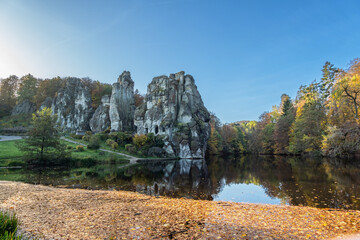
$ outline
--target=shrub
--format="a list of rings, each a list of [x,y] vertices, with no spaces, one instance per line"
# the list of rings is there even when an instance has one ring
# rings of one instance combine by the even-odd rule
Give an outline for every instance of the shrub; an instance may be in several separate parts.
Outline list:
[[[90,138],[89,143],[87,146],[89,149],[99,149],[100,147],[100,137],[96,135],[92,135]]]
[[[117,139],[117,132],[112,132],[109,134],[109,138],[113,140],[114,141],[118,140]]]
[[[118,147],[118,143],[114,142],[111,146],[113,149],[117,149]]]
[[[81,152],[83,152],[85,150],[84,147],[85,146],[79,145],[76,146],[76,151]]]
[[[115,144],[115,141],[111,139],[107,139],[106,142],[107,145],[111,147],[113,144],[114,142]]]
[[[74,148],[70,145],[67,145],[66,148],[68,150],[70,150]]]
[[[108,134],[110,133],[111,127],[109,127],[104,131],[103,132],[103,133]]]
[[[323,155],[331,157],[352,158],[354,154],[360,150],[360,141],[359,137],[360,133],[360,127],[357,123],[353,123],[347,122],[338,127],[334,126],[328,126],[327,133],[328,133],[323,140],[322,145],[322,149]]]
[[[82,139],[83,136],[81,135],[77,135],[72,133],[71,135],[70,133],[70,137],[74,138],[75,139]]]
[[[126,144],[125,146],[125,150],[130,153],[135,153],[136,151],[136,150],[133,144]]]
[[[123,132],[113,132],[109,134],[109,138],[116,142],[121,146],[124,146],[126,144],[132,143],[133,140],[132,135],[131,133]]]
[[[143,147],[143,145],[144,147],[148,139],[146,135],[143,134],[141,135],[136,134],[133,139],[133,143],[137,149],[139,149]]]
[[[101,141],[105,141],[109,138],[108,134],[104,133],[99,133],[95,135],[99,136]]]
[[[149,145],[149,147],[158,147],[162,148],[164,146],[163,137],[164,136],[158,135],[154,135],[154,133],[148,133],[147,136],[147,145]]]
[[[91,137],[90,135],[84,135],[82,138],[82,140],[89,142]]]
[[[12,167],[17,166],[15,167],[19,166],[23,166],[24,164],[24,162],[19,160],[13,160],[7,164],[8,167]]]
[[[82,140],[89,142],[91,137],[93,136],[92,132],[90,131],[86,131],[84,137],[83,135]]]

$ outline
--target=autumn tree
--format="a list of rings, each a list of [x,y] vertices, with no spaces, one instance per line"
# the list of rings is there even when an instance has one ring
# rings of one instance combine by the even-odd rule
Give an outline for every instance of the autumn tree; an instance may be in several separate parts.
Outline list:
[[[264,112],[264,113],[260,115],[259,120],[254,130],[251,134],[249,138],[249,140],[248,147],[250,152],[255,153],[272,153],[274,149],[273,148],[274,144],[273,140],[274,124],[271,112]]]
[[[83,84],[89,89],[91,94],[92,104],[93,109],[96,109],[101,103],[101,98],[105,95],[111,95],[112,90],[112,86],[109,84],[98,82],[100,81],[95,81],[89,78],[90,77],[86,77],[81,79]]]
[[[339,79],[336,84],[335,93],[336,93],[338,97],[347,99],[346,103],[352,106],[353,115],[356,120],[360,119],[359,118],[359,114],[360,94],[360,59],[356,59],[354,60],[353,60],[347,72],[343,72],[339,77]]]
[[[140,93],[138,89],[136,89],[134,94],[135,102],[135,106],[137,107],[143,104],[144,102],[144,96]]]
[[[39,80],[38,82],[38,86],[35,97],[35,102],[38,108],[39,107],[40,107],[47,97],[54,98],[56,94],[60,89],[64,87],[65,83],[63,79],[59,77],[56,77],[51,79]]]
[[[221,123],[219,118],[213,113],[210,113],[210,136],[208,142],[207,149],[207,153],[211,155],[218,155],[222,150],[222,146],[221,144],[222,140],[221,136],[219,132],[221,127]]]

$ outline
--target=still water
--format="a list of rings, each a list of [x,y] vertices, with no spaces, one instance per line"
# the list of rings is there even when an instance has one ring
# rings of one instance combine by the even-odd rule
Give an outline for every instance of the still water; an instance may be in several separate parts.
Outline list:
[[[78,188],[134,191],[157,196],[181,197],[194,199],[221,200],[239,202],[295,205],[325,208],[360,209],[360,167],[333,160],[319,160],[294,157],[244,156],[237,158],[212,158],[205,160],[186,160],[155,162],[145,162],[134,165],[111,164],[69,168],[63,169],[0,169],[0,180],[9,180],[71,188]]]

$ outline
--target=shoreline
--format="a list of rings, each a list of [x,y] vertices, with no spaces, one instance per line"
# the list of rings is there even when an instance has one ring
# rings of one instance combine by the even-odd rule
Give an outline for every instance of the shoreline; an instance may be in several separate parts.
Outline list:
[[[66,189],[6,181],[0,181],[0,209],[7,211],[15,212],[20,222],[20,231],[42,239],[109,239],[113,237],[117,239],[130,238],[147,239],[151,238],[176,239],[257,239],[329,239],[346,235],[356,234],[360,233],[360,211],[353,210],[321,209],[307,207],[227,202],[184,199],[174,199],[163,197],[154,197],[133,192],[74,189]]]

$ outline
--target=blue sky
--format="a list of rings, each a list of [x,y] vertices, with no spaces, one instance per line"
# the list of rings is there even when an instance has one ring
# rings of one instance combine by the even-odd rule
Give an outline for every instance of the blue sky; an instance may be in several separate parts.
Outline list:
[[[190,0],[79,1],[61,0],[46,1],[28,0],[0,0],[0,77],[4,78],[12,74],[20,76],[29,73],[42,78],[61,76],[89,77],[102,82],[114,83],[123,70],[130,70],[136,87],[145,94],[147,85],[154,76],[173,73],[183,70],[187,73],[193,75],[206,107],[213,112],[224,122],[231,122],[239,120],[256,120],[260,114],[279,102],[282,93],[286,93],[294,98],[299,87],[321,77],[321,68],[325,61],[330,61],[339,67],[346,67],[350,60],[360,56],[360,1],[292,1]]]

